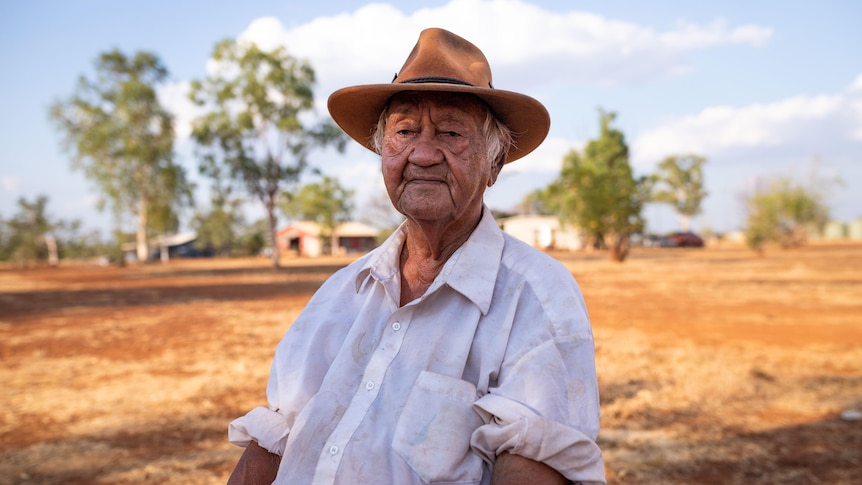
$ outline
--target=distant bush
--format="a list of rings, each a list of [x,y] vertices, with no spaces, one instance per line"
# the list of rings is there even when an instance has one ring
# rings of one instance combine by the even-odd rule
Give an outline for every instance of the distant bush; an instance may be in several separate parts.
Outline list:
[[[784,248],[797,247],[807,242],[810,230],[814,228],[821,229],[829,217],[828,208],[823,201],[823,195],[814,188],[807,188],[787,177],[775,177],[766,183],[764,188],[756,191],[746,198],[747,217],[746,242],[750,248],[760,251],[767,243],[774,243]]]

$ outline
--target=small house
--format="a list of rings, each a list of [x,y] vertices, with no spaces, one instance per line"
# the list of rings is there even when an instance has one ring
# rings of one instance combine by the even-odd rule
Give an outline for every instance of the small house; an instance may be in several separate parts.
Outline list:
[[[277,232],[276,239],[279,249],[284,254],[291,254],[303,257],[315,257],[325,254],[330,254],[331,239],[326,236],[322,236],[323,230],[320,224],[310,221],[299,221],[291,224]],[[346,222],[337,226],[335,230],[335,240],[337,245],[335,253],[341,255],[367,252],[377,246],[377,240],[378,230],[367,225],[357,222]]]
[[[498,222],[504,231],[534,247],[544,250],[554,249],[559,250],[577,250],[583,248],[583,239],[579,230],[569,226],[563,226],[556,216],[524,215],[518,215],[499,220]]]

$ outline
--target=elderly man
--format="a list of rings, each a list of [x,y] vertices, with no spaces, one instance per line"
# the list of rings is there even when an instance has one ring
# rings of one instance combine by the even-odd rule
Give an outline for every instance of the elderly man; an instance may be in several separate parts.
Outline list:
[[[605,483],[604,467],[597,444],[599,405],[592,334],[582,296],[570,273],[553,259],[501,232],[483,201],[484,189],[494,184],[504,164],[525,156],[543,141],[550,125],[546,109],[532,97],[492,88],[488,60],[473,44],[443,29],[424,30],[393,83],[348,87],[331,94],[329,112],[348,135],[381,155],[384,182],[393,205],[407,218],[401,227],[378,248],[336,273],[317,291],[277,348],[267,389],[268,407],[259,407],[230,424],[229,440],[246,448],[229,483],[339,484],[514,483]]]

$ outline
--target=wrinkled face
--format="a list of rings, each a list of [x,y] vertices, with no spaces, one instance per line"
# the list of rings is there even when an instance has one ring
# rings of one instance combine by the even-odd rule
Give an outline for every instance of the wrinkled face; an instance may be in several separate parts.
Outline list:
[[[481,101],[471,95],[452,93],[400,93],[390,101],[381,148],[383,178],[389,195],[394,207],[411,220],[450,223],[474,221],[481,212],[485,188],[493,184],[499,169],[493,161],[488,159],[485,136],[481,126],[487,115],[487,108]]]

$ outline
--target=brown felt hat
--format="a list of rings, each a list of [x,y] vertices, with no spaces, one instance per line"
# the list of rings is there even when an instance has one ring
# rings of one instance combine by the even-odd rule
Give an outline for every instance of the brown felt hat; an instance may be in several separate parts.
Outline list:
[[[371,136],[381,113],[391,97],[399,92],[445,92],[473,94],[484,101],[498,118],[512,131],[515,145],[509,151],[506,162],[512,162],[530,153],[546,138],[550,125],[550,118],[546,109],[538,100],[522,94],[493,88],[490,66],[484,54],[472,43],[444,29],[433,28],[422,31],[416,44],[402,68],[391,83],[351,86],[336,91],[328,98],[328,109],[333,119],[350,137],[372,150]]]

